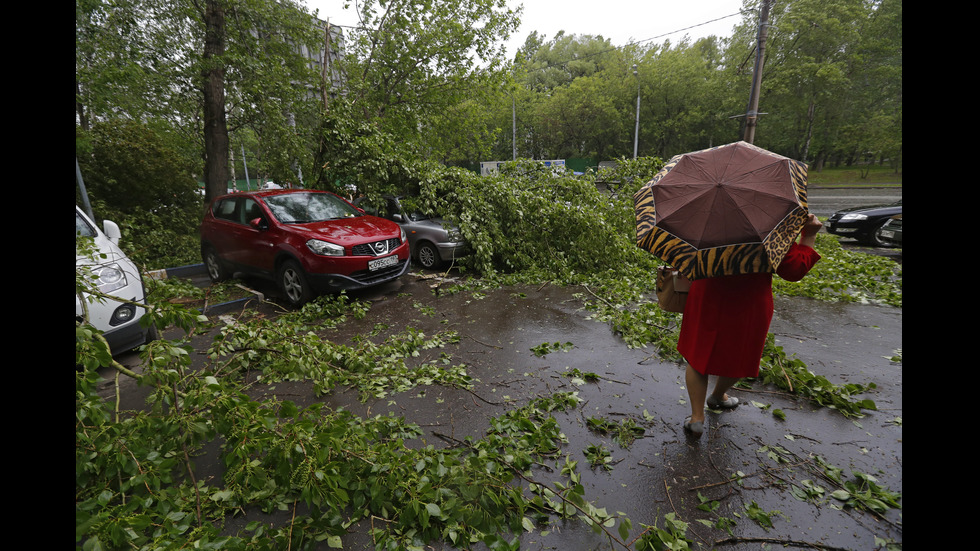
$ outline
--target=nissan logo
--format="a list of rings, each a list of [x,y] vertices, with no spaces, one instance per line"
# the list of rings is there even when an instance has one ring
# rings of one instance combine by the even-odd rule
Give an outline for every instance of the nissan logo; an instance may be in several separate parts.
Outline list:
[[[371,244],[371,246],[377,256],[388,252],[388,243],[386,239],[385,241],[381,241]]]

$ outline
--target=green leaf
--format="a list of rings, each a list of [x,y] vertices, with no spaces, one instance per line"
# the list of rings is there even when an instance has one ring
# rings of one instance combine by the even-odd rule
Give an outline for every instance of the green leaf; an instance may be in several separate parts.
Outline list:
[[[425,507],[428,512],[430,516],[435,517],[442,518],[442,512],[440,508],[437,504],[433,503],[427,503]]]

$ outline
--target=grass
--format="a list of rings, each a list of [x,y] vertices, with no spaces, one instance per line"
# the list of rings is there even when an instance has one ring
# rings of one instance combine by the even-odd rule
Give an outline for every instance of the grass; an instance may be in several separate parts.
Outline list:
[[[902,171],[896,171],[892,166],[860,166],[825,168],[821,171],[809,170],[807,175],[808,183],[812,185],[834,185],[857,184],[862,185],[885,184],[902,185]]]

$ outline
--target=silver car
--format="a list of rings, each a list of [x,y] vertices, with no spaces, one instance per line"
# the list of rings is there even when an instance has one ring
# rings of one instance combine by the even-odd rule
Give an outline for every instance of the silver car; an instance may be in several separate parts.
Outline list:
[[[355,200],[354,204],[370,214],[391,220],[399,224],[407,235],[412,257],[424,268],[436,268],[445,263],[450,262],[466,254],[468,247],[458,228],[441,218],[433,217],[417,212],[408,213],[400,202],[401,197],[384,196],[381,204],[375,204],[363,197]]]

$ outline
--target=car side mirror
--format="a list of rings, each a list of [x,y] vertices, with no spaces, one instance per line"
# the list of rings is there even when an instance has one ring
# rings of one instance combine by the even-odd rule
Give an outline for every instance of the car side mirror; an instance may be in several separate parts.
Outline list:
[[[121,231],[119,227],[116,223],[109,220],[103,220],[103,232],[110,241],[115,244],[118,245],[121,239]]]
[[[266,221],[261,217],[257,217],[249,221],[249,225],[253,228],[258,230],[263,231],[268,229],[268,225]]]
[[[392,214],[391,217],[392,220],[398,223],[400,223],[404,220],[401,214]]]

